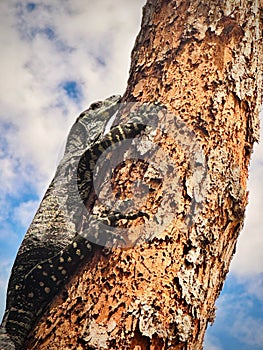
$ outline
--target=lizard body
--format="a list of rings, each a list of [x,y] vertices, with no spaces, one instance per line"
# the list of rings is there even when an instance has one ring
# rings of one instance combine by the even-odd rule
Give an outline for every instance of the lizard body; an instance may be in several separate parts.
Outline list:
[[[41,261],[49,259],[59,255],[61,251],[70,244],[76,235],[76,227],[69,222],[65,208],[61,203],[62,200],[67,200],[71,195],[68,184],[72,184],[72,177],[79,159],[85,150],[96,140],[102,137],[107,123],[117,109],[120,96],[113,96],[103,101],[93,103],[90,107],[80,115],[70,131],[67,141],[64,154],[54,177],[26,234],[20,247],[15,261],[12,270],[8,286],[6,308],[0,330],[0,350],[6,350],[21,349],[26,338],[32,326],[52,297],[53,293],[46,293],[45,297],[34,295],[39,293],[39,286],[34,285],[35,290],[33,298],[29,298],[31,292],[27,290],[30,286],[31,280],[30,273]],[[29,287],[24,285],[29,281]],[[39,279],[38,283],[43,282]]]
[[[85,205],[93,186],[92,180],[94,168],[97,160],[106,149],[128,138],[133,138],[145,129],[146,125],[137,121],[116,126],[107,135],[102,135],[108,120],[116,111],[119,98],[114,96],[101,103],[94,104],[86,111],[80,115],[69,134],[63,158],[59,165],[54,178],[43,199],[39,209],[22,243],[17,255],[9,282],[6,312],[2,322],[0,334],[0,350],[21,350],[25,341],[33,325],[62,286],[73,274],[82,261],[92,256],[94,243],[101,244],[101,239],[100,226],[92,226],[92,230],[99,230],[93,235],[88,228],[88,234],[82,231],[78,221],[68,223],[68,215],[62,209],[66,207],[69,212],[74,211],[74,205],[80,198]],[[119,213],[111,212],[108,216],[101,218],[94,217],[109,225],[115,220]],[[66,187],[73,187],[72,175],[77,165],[77,190],[67,191]],[[86,239],[92,237],[92,244]],[[58,202],[65,200],[63,204]]]
[[[96,162],[102,153],[109,147],[114,146],[125,139],[132,139],[146,129],[145,118],[145,113],[141,116],[133,118],[131,122],[114,127],[109,133],[103,136],[103,132],[108,121],[118,108],[119,97],[113,96],[105,101],[94,104],[86,111],[80,115],[70,132],[66,145],[65,153],[54,178],[42,201],[39,209],[22,243],[13,267],[8,289],[7,306],[0,333],[0,350],[21,350],[26,339],[33,325],[63,285],[73,275],[80,263],[93,255],[93,246],[98,244],[103,245],[105,233],[101,231],[100,221],[111,227],[118,217],[132,219],[137,216],[133,214],[125,216],[118,212],[109,212],[101,218],[91,214],[92,225],[86,225],[87,231],[79,224],[80,217],[73,221],[76,225],[69,224],[67,214],[62,210],[66,209],[75,213],[75,204],[81,200],[85,205],[93,188],[93,174]],[[76,183],[72,179],[73,173],[77,170]],[[115,233],[109,230],[110,235]],[[78,212],[76,216],[82,216]]]

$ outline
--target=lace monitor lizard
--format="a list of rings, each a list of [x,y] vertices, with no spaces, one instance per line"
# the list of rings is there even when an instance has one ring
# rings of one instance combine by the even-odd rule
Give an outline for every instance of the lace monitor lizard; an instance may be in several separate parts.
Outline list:
[[[94,243],[100,244],[99,231],[94,237],[93,243],[87,240],[88,236],[80,227],[76,228],[68,219],[66,207],[70,207],[70,203],[74,203],[71,197],[79,196],[84,204],[88,200],[92,187],[92,174],[96,161],[106,148],[127,138],[133,138],[146,128],[145,124],[140,121],[140,117],[131,122],[114,127],[108,134],[103,135],[108,120],[114,115],[118,108],[118,102],[121,96],[113,96],[103,101],[92,104],[89,109],[83,112],[79,117],[69,133],[63,158],[60,163],[54,178],[44,197],[32,223],[27,232],[19,250],[14,264],[9,282],[8,289],[6,308],[0,331],[0,350],[18,350],[22,349],[29,333],[35,323],[60,289],[74,272],[82,260],[92,256]],[[69,190],[72,185],[72,175],[78,168],[77,177],[77,192]],[[107,224],[111,225],[111,217],[115,220],[122,215],[114,212],[105,218]],[[64,205],[60,204],[64,199]]]
[[[76,235],[76,229],[69,220],[66,205],[60,202],[67,202],[71,195],[70,186],[72,183],[72,178],[80,158],[86,150],[95,141],[102,138],[107,122],[117,110],[119,105],[120,96],[113,96],[103,101],[95,102],[79,116],[69,133],[63,157],[59,164],[55,175],[26,234],[17,254],[12,270],[8,286],[6,308],[0,330],[0,350],[9,350],[21,348],[32,326],[36,320],[41,314],[52,296],[51,295],[43,302],[39,303],[36,297],[30,299],[25,293],[28,291],[23,290],[25,281],[28,280],[31,271],[44,259],[48,259],[55,256],[69,245]]]

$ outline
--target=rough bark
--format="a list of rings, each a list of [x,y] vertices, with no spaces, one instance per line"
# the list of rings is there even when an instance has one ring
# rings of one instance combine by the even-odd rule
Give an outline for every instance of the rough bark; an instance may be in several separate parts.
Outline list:
[[[257,1],[241,0],[210,1],[196,0],[186,1],[148,0],[143,11],[142,27],[134,46],[129,82],[122,101],[161,102],[170,112],[166,127],[170,129],[173,125],[173,115],[177,116],[192,131],[205,156],[206,180],[205,194],[201,204],[195,197],[190,173],[186,166],[188,155],[178,148],[176,134],[173,139],[163,136],[158,141],[160,145],[173,159],[181,182],[177,194],[177,205],[172,214],[162,212],[160,220],[170,220],[170,226],[163,226],[165,232],[158,232],[152,240],[128,249],[115,248],[107,254],[100,251],[75,276],[53,303],[50,309],[35,329],[27,349],[174,349],[201,350],[207,323],[213,321],[215,313],[214,304],[222,288],[243,222],[247,198],[246,188],[249,162],[253,144],[258,138],[258,117],[262,96],[262,4]],[[156,188],[153,196],[148,196],[145,207],[151,217],[158,211],[159,199],[164,193],[170,200],[163,200],[162,205],[169,205],[175,194],[169,182]],[[121,187],[124,178],[128,187],[131,176],[131,168],[128,163],[115,180],[115,188]],[[194,201],[200,204],[193,220],[187,221]],[[139,177],[141,169],[138,165],[137,172]]]

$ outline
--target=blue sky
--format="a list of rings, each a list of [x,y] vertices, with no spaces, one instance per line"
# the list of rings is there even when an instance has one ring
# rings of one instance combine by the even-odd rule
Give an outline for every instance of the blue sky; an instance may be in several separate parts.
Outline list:
[[[9,273],[18,248],[59,162],[66,136],[76,118],[92,101],[106,98],[111,95],[124,92],[128,76],[131,50],[140,25],[142,7],[145,1],[139,0],[104,0],[92,1],[80,0],[70,1],[64,0],[26,1],[2,0],[0,4],[0,43],[1,47],[0,116],[0,315],[3,313],[6,287]],[[263,244],[262,229],[263,191],[262,186],[263,164],[263,145],[257,145],[252,160],[249,184],[250,193],[245,225],[239,240],[237,252],[231,265],[231,270],[222,293],[217,303],[217,317],[213,326],[208,329],[205,342],[205,350],[263,350]]]

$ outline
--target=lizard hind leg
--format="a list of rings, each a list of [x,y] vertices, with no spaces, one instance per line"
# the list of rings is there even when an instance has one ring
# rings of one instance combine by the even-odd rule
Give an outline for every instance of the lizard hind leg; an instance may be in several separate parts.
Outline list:
[[[36,299],[40,302],[46,303],[52,300],[53,296],[57,294],[62,285],[64,285],[72,275],[73,275],[77,268],[84,259],[92,255],[92,246],[84,237],[77,235],[68,246],[67,246],[56,255],[36,265],[26,277],[25,279],[24,288],[27,292],[27,297]]]

